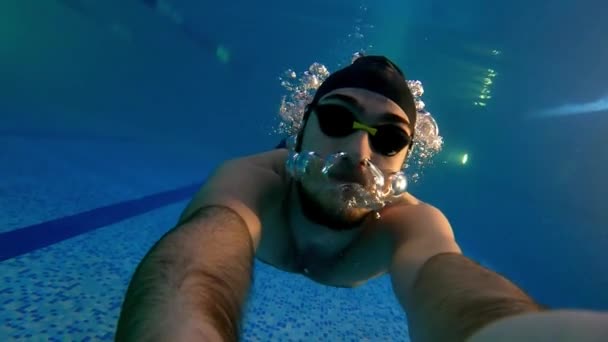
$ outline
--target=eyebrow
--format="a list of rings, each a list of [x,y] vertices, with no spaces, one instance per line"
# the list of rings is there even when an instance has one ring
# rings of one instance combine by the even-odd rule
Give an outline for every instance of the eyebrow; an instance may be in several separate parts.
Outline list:
[[[364,106],[354,97],[342,94],[332,94],[322,99],[320,102],[324,102],[327,100],[338,100],[346,103],[356,108],[360,112],[364,112]],[[402,116],[391,112],[385,112],[380,114],[378,121],[382,122],[386,122],[400,124],[398,123],[404,124],[409,127],[410,124],[409,121]]]

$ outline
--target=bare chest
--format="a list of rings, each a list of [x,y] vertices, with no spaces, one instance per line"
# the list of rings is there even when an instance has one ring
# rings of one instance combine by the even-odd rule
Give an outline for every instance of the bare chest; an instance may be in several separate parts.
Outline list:
[[[279,215],[273,220],[264,223],[262,236],[256,255],[258,259],[283,271],[301,274],[317,282],[331,286],[352,287],[385,273],[389,266],[392,253],[392,242],[388,236],[366,232],[356,237],[346,237],[335,234],[320,235],[313,239],[308,239],[305,244],[299,243],[284,218]]]

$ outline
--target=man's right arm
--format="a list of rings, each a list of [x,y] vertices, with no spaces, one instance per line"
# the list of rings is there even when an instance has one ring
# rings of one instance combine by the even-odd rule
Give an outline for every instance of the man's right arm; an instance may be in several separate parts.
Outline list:
[[[267,205],[276,205],[271,197],[281,193],[284,179],[281,173],[286,154],[280,151],[274,151],[226,162],[215,171],[184,211],[176,227],[161,238],[140,263],[130,283],[122,309],[116,335],[116,341],[190,341],[194,340],[217,341],[236,341],[241,310],[251,283],[253,258],[261,237],[261,221]]]
[[[254,251],[252,241],[245,224],[238,214],[226,207],[212,206],[199,209],[190,219],[165,235],[150,251],[137,268],[128,288],[118,324],[115,341],[237,341],[242,306],[250,286]]]

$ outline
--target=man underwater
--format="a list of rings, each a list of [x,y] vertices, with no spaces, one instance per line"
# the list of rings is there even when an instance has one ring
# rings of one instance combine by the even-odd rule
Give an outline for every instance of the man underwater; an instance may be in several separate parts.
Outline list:
[[[241,316],[251,283],[254,257],[284,271],[299,273],[321,284],[352,288],[388,272],[397,298],[407,314],[411,341],[591,341],[608,335],[606,315],[590,312],[550,311],[540,305],[507,279],[482,267],[462,254],[449,223],[441,211],[406,192],[402,168],[412,149],[417,117],[414,97],[401,70],[384,56],[364,56],[331,75],[322,83],[305,112],[301,129],[288,147],[225,162],[215,170],[184,211],[177,226],[160,239],[139,265],[128,288],[117,329],[116,341],[238,341]]]

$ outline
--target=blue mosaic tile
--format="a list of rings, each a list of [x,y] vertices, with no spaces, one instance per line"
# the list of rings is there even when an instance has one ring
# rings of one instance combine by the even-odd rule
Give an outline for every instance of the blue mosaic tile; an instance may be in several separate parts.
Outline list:
[[[87,338],[97,341],[112,341],[123,295],[133,270],[139,261],[153,244],[171,225],[185,203],[161,209],[161,210],[92,232],[26,255],[0,263],[0,272],[4,273],[11,290],[0,292],[0,301],[7,304],[0,307],[0,321],[4,322],[0,335],[0,340],[23,339],[26,333],[43,340],[83,340]],[[291,341],[336,340],[379,341],[407,341],[407,327],[404,314],[394,296],[387,276],[355,289],[341,289],[319,285],[301,276],[280,272],[265,264],[256,262],[254,266],[254,282],[244,316],[242,341]],[[147,232],[137,228],[147,226]],[[31,278],[46,280],[32,282]]]

